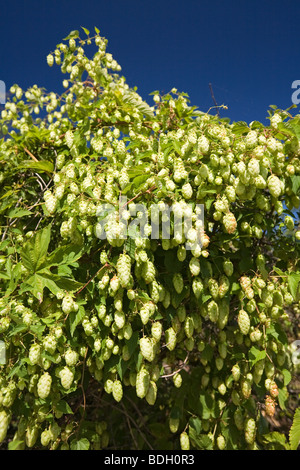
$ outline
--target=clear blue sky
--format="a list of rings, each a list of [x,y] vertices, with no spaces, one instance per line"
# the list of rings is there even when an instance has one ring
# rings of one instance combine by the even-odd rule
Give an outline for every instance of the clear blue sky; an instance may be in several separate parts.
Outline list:
[[[5,81],[7,89],[15,82],[25,89],[34,84],[44,87],[49,91],[61,91],[61,82],[64,77],[57,65],[49,68],[46,62],[46,56],[70,31],[84,26],[92,31],[95,25],[99,28],[102,35],[108,39],[108,50],[122,67],[122,73],[130,86],[137,86],[138,91],[149,104],[153,103],[150,93],[155,90],[167,92],[174,87],[189,94],[192,104],[197,106],[200,110],[207,111],[213,104],[209,88],[211,82],[217,103],[228,105],[228,110],[220,113],[233,121],[244,120],[248,122],[255,120],[265,122],[269,105],[274,104],[284,109],[291,105],[292,82],[300,79],[300,0],[253,0],[249,1],[239,0],[105,0],[72,0],[31,0],[23,1],[15,0],[15,2],[2,1],[0,8],[1,25],[0,32],[0,79]]]

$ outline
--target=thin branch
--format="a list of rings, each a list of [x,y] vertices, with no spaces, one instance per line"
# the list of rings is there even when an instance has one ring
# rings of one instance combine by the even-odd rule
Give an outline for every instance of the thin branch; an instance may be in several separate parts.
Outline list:
[[[175,375],[183,369],[187,362],[189,355],[189,353],[188,353],[185,359],[178,369],[175,371],[169,374],[163,375],[159,377],[161,378],[167,378],[171,377]]]
[[[151,450],[153,450],[153,448],[142,431],[141,430],[139,426],[134,420],[131,416],[124,411],[119,408],[121,407],[118,407],[104,400],[102,400],[102,403],[106,405],[108,405],[120,412],[126,416],[128,416],[128,418],[133,424],[141,435],[144,440],[150,449]]]
[[[26,147],[24,149],[27,154],[36,162],[40,162],[39,161]]]
[[[217,103],[213,92],[212,85],[210,82],[209,85],[211,96],[217,110],[217,114],[219,118],[219,108]]]
[[[137,450],[138,450],[138,444],[135,438],[130,422],[129,417],[127,413],[123,403],[121,403],[126,419],[129,430],[133,441]]]

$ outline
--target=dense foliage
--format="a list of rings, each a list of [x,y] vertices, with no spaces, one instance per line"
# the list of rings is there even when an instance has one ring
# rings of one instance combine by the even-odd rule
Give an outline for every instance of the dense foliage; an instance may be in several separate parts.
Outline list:
[[[121,67],[106,50],[107,42],[96,27],[94,38],[84,27],[85,39],[74,30],[47,57],[48,66],[59,65],[64,76],[62,95],[33,86],[25,92],[17,85],[10,87],[11,97],[1,115],[1,166],[0,219],[1,223],[0,330],[6,356],[0,369],[0,448],[19,449],[248,449],[296,448],[299,441],[299,414],[289,436],[288,430],[299,401],[298,363],[294,359],[299,319],[298,285],[300,277],[298,215],[300,178],[300,117],[272,106],[269,112],[270,124],[235,122],[206,113],[189,104],[188,96],[174,89],[162,96],[158,91],[153,92],[154,106],[148,106],[120,74]],[[96,51],[90,60],[84,51],[86,44]],[[169,237],[162,231],[161,222],[169,222]],[[287,419],[287,428],[276,427],[276,420]]]

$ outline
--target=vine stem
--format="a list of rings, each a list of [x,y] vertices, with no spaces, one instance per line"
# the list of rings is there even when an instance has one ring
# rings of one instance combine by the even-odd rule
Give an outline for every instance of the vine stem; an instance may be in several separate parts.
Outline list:
[[[188,353],[184,361],[181,365],[180,368],[173,372],[172,373],[160,376],[160,378],[167,378],[171,377],[175,375],[182,370],[187,362],[189,355]]]
[[[85,285],[78,290],[75,294],[75,296],[79,294],[82,290],[84,290],[89,283],[101,272],[104,268],[109,266],[109,263],[106,262],[91,278],[87,281]]]

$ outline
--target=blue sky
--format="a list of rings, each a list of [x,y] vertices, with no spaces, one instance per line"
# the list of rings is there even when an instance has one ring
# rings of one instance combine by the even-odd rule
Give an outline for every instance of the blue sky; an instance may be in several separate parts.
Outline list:
[[[206,112],[213,104],[209,88],[211,82],[217,103],[227,105],[229,109],[221,112],[221,116],[227,116],[233,121],[243,120],[249,122],[256,120],[266,123],[267,110],[273,104],[284,110],[292,104],[292,82],[300,79],[300,49],[299,44],[300,0],[254,0],[250,1],[224,0],[124,0],[102,1],[31,0],[23,1],[15,0],[15,2],[1,2],[0,55],[0,79],[6,83],[7,88],[16,83],[24,89],[34,84],[45,88],[49,91],[62,91],[61,82],[64,77],[58,66],[48,67],[45,56],[72,30],[79,29],[83,26],[93,31],[94,26],[98,27],[102,35],[108,39],[108,50],[122,67],[122,73],[130,86],[137,86],[139,93],[149,104],[153,103],[150,93],[155,90],[167,92],[174,87],[189,94],[191,103]]]

